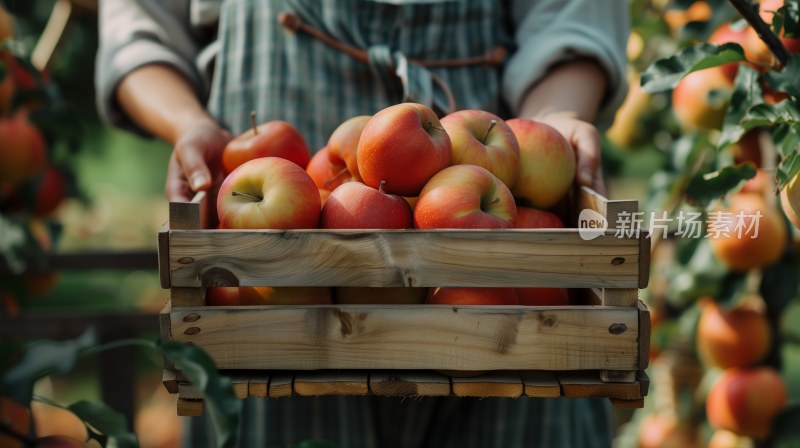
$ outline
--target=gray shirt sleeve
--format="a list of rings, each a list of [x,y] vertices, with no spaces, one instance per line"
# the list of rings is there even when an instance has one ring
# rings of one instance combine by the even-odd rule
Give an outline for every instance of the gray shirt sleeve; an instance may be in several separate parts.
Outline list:
[[[99,38],[100,44],[96,60],[95,83],[97,91],[97,105],[101,118],[116,126],[142,134],[145,133],[128,119],[115,100],[116,90],[120,82],[127,74],[140,67],[150,64],[161,64],[169,66],[181,73],[190,83],[201,100],[205,101],[209,82],[208,75],[198,65],[203,53],[204,42],[200,42],[199,22],[216,23],[217,16],[204,14],[198,5],[205,2],[194,0],[175,0],[168,2],[149,0],[104,0],[99,3]]]
[[[624,99],[627,92],[626,66],[627,62],[626,46],[630,30],[630,24],[627,1],[622,0],[514,0],[511,13],[515,33],[514,39],[518,49],[510,59],[503,75],[503,96],[514,112],[518,111],[525,93],[555,64],[577,58],[590,58],[596,60],[606,72],[609,82],[607,94],[602,104],[595,123],[601,130],[607,128],[613,121],[614,113]]]

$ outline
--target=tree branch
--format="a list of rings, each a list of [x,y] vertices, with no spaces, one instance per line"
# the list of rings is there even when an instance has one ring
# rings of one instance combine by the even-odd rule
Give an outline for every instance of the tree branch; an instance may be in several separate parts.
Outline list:
[[[782,69],[788,63],[789,53],[778,37],[772,31],[769,25],[764,22],[759,14],[758,8],[754,8],[754,6],[749,0],[728,0],[740,14],[754,29],[760,38],[777,59]]]

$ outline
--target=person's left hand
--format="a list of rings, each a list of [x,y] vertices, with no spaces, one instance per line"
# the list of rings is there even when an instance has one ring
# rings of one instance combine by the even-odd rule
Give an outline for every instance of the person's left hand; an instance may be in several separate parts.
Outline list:
[[[606,192],[601,169],[601,140],[599,130],[592,124],[565,113],[552,113],[535,119],[548,124],[559,131],[575,149],[577,165],[576,170],[576,184],[588,186],[604,196]]]

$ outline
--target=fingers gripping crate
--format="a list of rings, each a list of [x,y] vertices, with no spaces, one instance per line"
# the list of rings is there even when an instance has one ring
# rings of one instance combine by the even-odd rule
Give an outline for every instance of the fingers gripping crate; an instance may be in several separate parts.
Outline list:
[[[650,382],[644,372],[649,359],[649,313],[638,297],[638,289],[646,287],[649,273],[649,239],[646,234],[618,235],[613,228],[620,214],[637,212],[637,201],[609,201],[586,187],[576,192],[577,210],[590,209],[605,217],[609,228],[592,239],[584,239],[578,229],[428,230],[205,230],[205,196],[202,192],[190,203],[170,203],[170,219],[158,234],[161,286],[170,289],[170,299],[160,314],[162,339],[197,344],[209,353],[223,373],[232,377],[237,395],[275,398],[293,395],[444,395],[490,397],[607,397],[618,406],[641,407]],[[378,305],[205,306],[206,288],[211,286],[532,287],[582,288],[591,292],[592,304],[554,307],[522,306]],[[170,392],[179,394],[178,412],[186,416],[202,412],[202,396],[166,361],[163,381]]]

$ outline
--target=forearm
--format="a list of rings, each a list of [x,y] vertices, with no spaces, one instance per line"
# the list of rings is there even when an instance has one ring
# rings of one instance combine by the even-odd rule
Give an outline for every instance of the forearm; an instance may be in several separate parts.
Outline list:
[[[175,145],[185,129],[194,124],[203,123],[216,123],[198,99],[190,84],[180,73],[166,65],[153,64],[141,67],[126,75],[119,84],[116,95],[116,100],[132,121],[147,131],[171,144]]]
[[[557,66],[553,69],[540,81],[527,92],[521,104],[518,116],[535,119],[540,119],[549,115],[560,115],[592,123],[606,94],[608,81],[605,73],[598,64],[590,60],[577,60]]]

